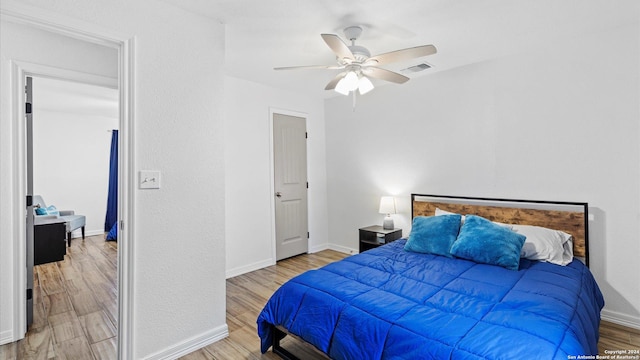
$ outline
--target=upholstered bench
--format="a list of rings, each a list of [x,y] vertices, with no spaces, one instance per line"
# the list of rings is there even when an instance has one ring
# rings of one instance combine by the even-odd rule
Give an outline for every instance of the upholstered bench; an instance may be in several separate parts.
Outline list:
[[[58,215],[35,215],[34,225],[38,225],[45,222],[50,222],[51,220],[58,219],[65,222],[66,230],[67,245],[71,246],[71,233],[77,229],[81,229],[82,237],[84,240],[85,236],[86,217],[83,215],[76,215],[73,210],[60,210]],[[33,205],[46,210],[47,206],[41,195],[33,195]]]

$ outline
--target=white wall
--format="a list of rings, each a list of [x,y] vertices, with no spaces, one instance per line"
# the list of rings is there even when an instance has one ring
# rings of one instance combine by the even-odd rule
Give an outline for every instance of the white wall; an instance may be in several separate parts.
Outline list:
[[[34,105],[33,109],[34,193],[42,195],[48,205],[54,205],[60,210],[71,210],[86,217],[85,235],[90,236],[104,233],[108,188],[110,152],[112,134],[110,130],[119,128],[118,110],[118,89],[103,88],[96,86],[37,77],[33,81]],[[73,232],[72,237],[81,237],[81,229]],[[49,99],[58,103],[52,103]]]
[[[381,87],[359,99],[355,114],[351,110],[351,99],[342,97],[326,101],[328,202],[329,206],[329,237],[342,247],[357,248],[357,228],[382,222],[383,215],[377,214],[379,196],[389,194],[398,196],[400,213],[395,215],[396,225],[403,227],[405,237],[410,232],[409,193],[415,193],[588,202],[595,217],[591,224],[591,269],[605,295],[605,318],[640,328],[640,263],[637,259],[640,249],[640,153],[639,28],[637,23],[569,39],[561,39],[530,52],[424,76],[404,84]],[[584,49],[593,49],[594,44],[604,47],[594,56]]]
[[[225,128],[224,132],[225,144],[225,171],[226,244],[227,276],[231,277],[276,263],[273,252],[272,200],[273,196],[270,157],[270,108],[307,114],[307,130],[309,135],[307,146],[309,190],[308,194],[309,218],[309,252],[318,251],[329,247],[329,239],[327,235],[326,173],[325,144],[324,105],[322,99],[315,99],[299,94],[273,88],[253,82],[227,76],[225,80]]]
[[[57,15],[50,16],[53,22],[77,24],[81,22],[91,29],[102,28],[135,37],[134,160],[134,170],[159,170],[162,174],[162,186],[160,190],[135,191],[133,207],[135,222],[133,239],[135,254],[133,293],[133,357],[137,359],[168,357],[195,342],[206,343],[227,333],[225,321],[224,162],[222,110],[224,46],[224,29],[222,25],[158,1],[146,0],[113,1],[99,0],[89,2],[30,0],[19,3],[33,5]],[[2,195],[11,193],[12,168],[4,160],[11,160],[11,147],[9,110],[2,109]],[[3,28],[2,78],[9,78],[8,59],[14,58],[14,54],[5,51],[5,33]],[[6,230],[3,211],[2,243],[4,256],[5,245],[12,239],[10,230]],[[45,46],[40,52],[34,50],[43,62],[48,62],[45,51],[59,53],[60,49]],[[2,80],[2,103],[8,104],[9,84]],[[14,33],[12,41],[18,50],[23,49],[21,33]],[[14,1],[4,0],[2,6],[16,5]],[[207,211],[197,211],[201,204],[207,204]],[[6,293],[3,280],[3,300]]]

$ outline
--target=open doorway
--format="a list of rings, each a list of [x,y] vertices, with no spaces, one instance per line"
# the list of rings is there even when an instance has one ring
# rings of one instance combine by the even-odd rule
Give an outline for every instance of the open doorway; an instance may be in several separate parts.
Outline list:
[[[8,251],[0,254],[5,270],[2,275],[3,290],[0,342],[8,345],[2,345],[1,353],[27,333],[25,299],[39,295],[26,291],[26,283],[25,208],[29,200],[26,195],[25,178],[26,171],[25,84],[27,77],[37,77],[63,79],[98,85],[117,84],[119,109],[118,114],[120,134],[118,187],[120,191],[118,213],[119,228],[117,254],[117,301],[111,306],[118,319],[117,354],[119,358],[130,358],[131,344],[131,305],[132,251],[129,240],[133,221],[131,216],[132,190],[131,170],[132,158],[130,150],[133,146],[132,119],[133,39],[111,34],[103,34],[103,30],[85,23],[75,30],[66,25],[60,25],[25,14],[11,15],[3,13],[2,26],[3,54],[9,61],[10,87],[9,107],[7,121],[1,124],[5,135],[2,150],[10,149],[9,164],[2,169],[10,169],[11,181],[2,181],[7,184],[3,203],[8,215],[2,238]],[[108,62],[110,67],[109,73],[94,70]],[[90,61],[92,56],[99,60]],[[51,152],[56,151],[52,145]],[[65,161],[60,160],[61,167]]]
[[[33,177],[34,195],[41,195],[48,204],[54,204],[59,209],[73,209],[76,213],[86,216],[85,236],[103,235],[105,228],[105,218],[110,170],[110,149],[114,130],[119,128],[118,92],[115,78],[111,87],[43,77],[33,77],[32,85],[34,102],[32,107],[33,135],[32,143],[33,155]],[[78,228],[71,233],[74,239],[83,236]]]
[[[118,288],[117,283],[117,243],[104,240],[114,220],[106,224],[111,166],[110,161],[113,138],[117,139],[119,116],[117,83],[115,79],[110,87],[43,77],[31,77],[32,105],[32,136],[27,135],[27,148],[32,150],[33,165],[28,173],[32,174],[35,212],[34,251],[35,262],[32,271],[34,297],[31,305],[27,304],[27,312],[33,310],[33,319],[23,342],[34,344],[31,338],[50,335],[55,349],[74,349],[68,355],[92,355],[101,358],[115,358],[117,351]],[[66,220],[67,242],[55,238],[55,220],[62,225]],[[46,212],[63,215],[73,211],[73,216],[52,216]],[[52,246],[53,241],[65,248],[56,249]],[[72,340],[75,346],[63,346]],[[82,219],[82,224],[68,225]],[[64,253],[60,258],[51,255]]]

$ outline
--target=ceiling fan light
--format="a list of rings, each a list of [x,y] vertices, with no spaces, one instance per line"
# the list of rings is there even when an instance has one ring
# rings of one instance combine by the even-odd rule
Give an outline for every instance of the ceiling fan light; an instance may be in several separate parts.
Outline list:
[[[363,95],[374,89],[374,85],[372,83],[366,76],[361,76],[358,82],[358,89],[361,95]]]
[[[359,83],[358,75],[353,71],[349,71],[345,77],[340,81],[345,83],[344,84],[345,88],[349,91],[353,91],[357,89],[358,89]]]
[[[345,78],[343,78],[339,80],[334,89],[337,92],[343,95],[348,95],[350,91],[347,87],[346,85]]]

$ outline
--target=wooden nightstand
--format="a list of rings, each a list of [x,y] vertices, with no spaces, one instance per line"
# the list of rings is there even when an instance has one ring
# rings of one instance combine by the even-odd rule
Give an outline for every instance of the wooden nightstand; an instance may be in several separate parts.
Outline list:
[[[375,225],[362,228],[359,229],[359,252],[361,253],[365,251],[391,242],[401,238],[402,236],[402,229],[398,228],[390,230],[386,230],[381,226]]]

